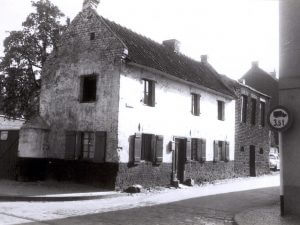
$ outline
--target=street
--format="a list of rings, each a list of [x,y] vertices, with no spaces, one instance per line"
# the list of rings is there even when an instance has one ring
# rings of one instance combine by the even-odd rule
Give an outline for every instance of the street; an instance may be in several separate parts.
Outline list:
[[[149,225],[159,224],[163,225],[170,224],[174,225],[185,224],[234,224],[233,218],[235,214],[250,209],[274,205],[279,201],[279,187],[267,188],[222,194],[196,198],[165,204],[147,207],[138,208],[102,213],[93,214],[62,219],[51,220],[47,221],[26,223],[26,225],[53,224],[88,224],[96,224],[119,225],[123,224],[138,225],[142,224]]]

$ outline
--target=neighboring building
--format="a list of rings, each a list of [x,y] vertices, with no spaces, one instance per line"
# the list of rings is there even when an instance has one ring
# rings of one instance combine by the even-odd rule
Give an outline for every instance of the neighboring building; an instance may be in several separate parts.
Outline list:
[[[240,80],[240,81],[264,94],[265,94],[271,97],[270,102],[270,109],[274,108],[274,107],[278,106],[279,102],[279,83],[275,72],[268,73],[261,69],[259,66],[258,62],[254,62],[252,63],[252,67]],[[278,133],[272,131],[271,138],[271,146],[274,147],[278,147]],[[269,112],[268,110],[267,113]]]
[[[14,120],[6,118],[4,115],[1,115],[1,108],[0,111],[0,178],[13,179],[15,179],[17,174],[16,175],[17,168],[16,170],[17,164],[17,155],[19,136],[19,131],[24,122],[24,120],[20,119],[16,119]]]
[[[40,99],[40,116],[26,124],[21,131],[19,149],[19,155],[23,162],[22,166],[31,165],[33,170],[23,170],[30,175],[36,171],[32,165],[44,165],[45,176],[49,175],[63,179],[74,179],[80,181],[88,181],[123,188],[133,184],[140,184],[145,186],[166,185],[178,180],[182,183],[190,178],[198,182],[234,177],[235,123],[235,95],[220,79],[208,62],[204,55],[200,63],[180,54],[177,40],[167,40],[162,45],[99,16],[93,8],[94,1],[85,1],[84,8],[74,19],[63,36],[58,49],[47,61],[44,68]],[[27,143],[37,143],[32,146]]]
[[[255,176],[270,173],[269,164],[270,138],[270,130],[267,121],[267,115],[270,105],[270,96],[260,92],[249,86],[233,80],[223,75],[222,78],[223,82],[230,88],[235,91],[235,93],[238,98],[236,102],[235,119],[235,172],[237,176]]]

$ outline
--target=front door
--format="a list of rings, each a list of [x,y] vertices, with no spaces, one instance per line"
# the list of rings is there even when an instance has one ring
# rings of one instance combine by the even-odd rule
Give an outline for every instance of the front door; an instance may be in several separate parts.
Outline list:
[[[255,146],[251,145],[250,148],[250,158],[249,156],[250,160],[249,162],[250,172],[250,176],[254,177],[256,176],[255,161]]]
[[[175,178],[181,183],[185,182],[184,181],[184,175],[186,156],[186,139],[182,139],[178,138],[176,139],[175,140],[175,155],[174,159],[175,167]]]

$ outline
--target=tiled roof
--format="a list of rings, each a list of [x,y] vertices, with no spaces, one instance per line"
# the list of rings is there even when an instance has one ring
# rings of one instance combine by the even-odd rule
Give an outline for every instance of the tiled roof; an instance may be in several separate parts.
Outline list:
[[[132,62],[141,65],[167,73],[183,80],[191,82],[205,87],[232,97],[235,97],[234,93],[225,86],[215,73],[217,72],[209,65],[194,60],[182,54],[173,52],[168,48],[150,39],[121,26],[102,17],[101,18],[106,24],[125,45],[128,50],[128,54],[127,58]]]

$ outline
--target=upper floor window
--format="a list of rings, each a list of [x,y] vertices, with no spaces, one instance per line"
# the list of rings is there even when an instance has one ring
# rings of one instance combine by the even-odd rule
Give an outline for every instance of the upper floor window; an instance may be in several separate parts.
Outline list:
[[[95,75],[89,75],[87,76],[82,76],[81,81],[81,102],[92,102],[96,101],[97,80],[97,76]]]
[[[93,33],[90,33],[90,39],[91,41],[95,40],[95,32],[91,32]]]
[[[257,103],[256,99],[252,98],[251,101],[252,108],[251,111],[251,124],[254,125],[255,125],[256,121],[256,103]]]
[[[248,97],[246,95],[242,95],[241,98],[241,122],[246,123],[247,119],[247,113]]]
[[[260,102],[260,124],[263,128],[265,125],[265,102],[261,101]]]
[[[220,120],[224,121],[225,119],[225,102],[223,101],[219,101],[219,100],[217,101],[218,105],[218,120]]]
[[[192,93],[191,95],[192,99],[191,110],[192,115],[199,116],[200,114],[200,95]]]
[[[144,96],[143,103],[146,105],[153,107],[155,106],[155,81],[144,79],[143,78],[144,92]]]

